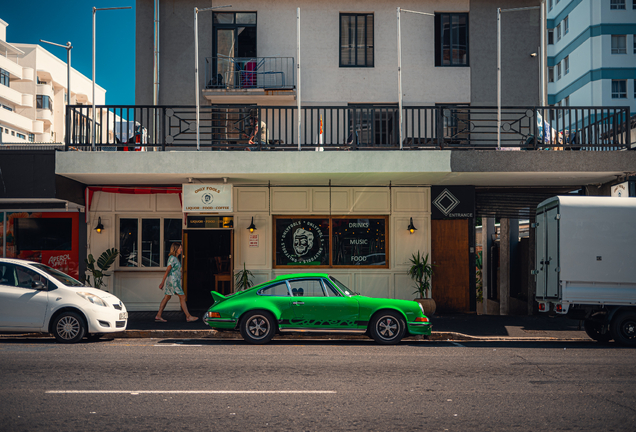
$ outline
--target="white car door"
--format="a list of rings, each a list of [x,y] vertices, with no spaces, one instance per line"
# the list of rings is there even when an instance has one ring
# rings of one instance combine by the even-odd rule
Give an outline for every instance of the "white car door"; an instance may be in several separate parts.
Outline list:
[[[48,287],[48,280],[34,271],[26,267],[8,263],[0,263],[0,327],[38,330],[43,326],[47,310],[49,293],[46,289],[33,289],[33,283],[38,280]]]

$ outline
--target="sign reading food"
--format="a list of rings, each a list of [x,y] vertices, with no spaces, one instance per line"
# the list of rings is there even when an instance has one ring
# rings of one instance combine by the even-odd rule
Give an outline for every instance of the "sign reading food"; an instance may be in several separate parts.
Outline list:
[[[232,184],[182,184],[183,212],[187,213],[222,212],[233,212],[232,201]]]

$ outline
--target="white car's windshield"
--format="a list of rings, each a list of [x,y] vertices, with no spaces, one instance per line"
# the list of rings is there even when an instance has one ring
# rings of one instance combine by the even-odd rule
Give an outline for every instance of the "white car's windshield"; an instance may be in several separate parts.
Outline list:
[[[353,291],[349,290],[345,285],[336,279],[332,276],[329,276],[330,280],[346,295],[349,296],[357,295]]]
[[[60,271],[50,267],[43,264],[32,264],[32,266],[44,272],[48,275],[54,278],[66,286],[73,287],[81,287],[86,286],[77,280],[66,274]]]

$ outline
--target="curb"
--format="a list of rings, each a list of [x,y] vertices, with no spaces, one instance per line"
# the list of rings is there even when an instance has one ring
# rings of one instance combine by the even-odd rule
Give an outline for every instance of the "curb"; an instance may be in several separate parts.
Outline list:
[[[104,335],[108,338],[125,339],[143,338],[166,339],[217,339],[242,340],[238,332],[222,332],[224,331],[208,330],[130,330]],[[562,338],[550,336],[538,337],[482,336],[473,336],[455,332],[433,332],[430,336],[407,336],[402,341],[488,341],[492,342],[509,341],[529,342],[536,341],[592,341],[588,338]],[[334,334],[330,335],[310,335],[302,334],[296,334],[276,335],[273,340],[373,340],[366,336]],[[47,333],[27,333],[23,334],[0,334],[0,339],[19,338],[33,338],[52,337]]]

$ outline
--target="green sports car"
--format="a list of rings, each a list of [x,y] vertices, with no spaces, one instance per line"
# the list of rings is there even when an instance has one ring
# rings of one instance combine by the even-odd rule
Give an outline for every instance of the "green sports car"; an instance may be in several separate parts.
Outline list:
[[[367,334],[380,344],[397,344],[406,334],[415,335],[431,335],[431,325],[420,304],[414,301],[366,297],[353,292],[331,275],[318,273],[282,275],[273,280],[227,296],[211,291],[214,303],[204,315],[204,321],[212,328],[222,330],[240,330],[242,336],[248,343],[261,344],[269,342],[277,332],[281,333],[294,332],[352,333]]]

